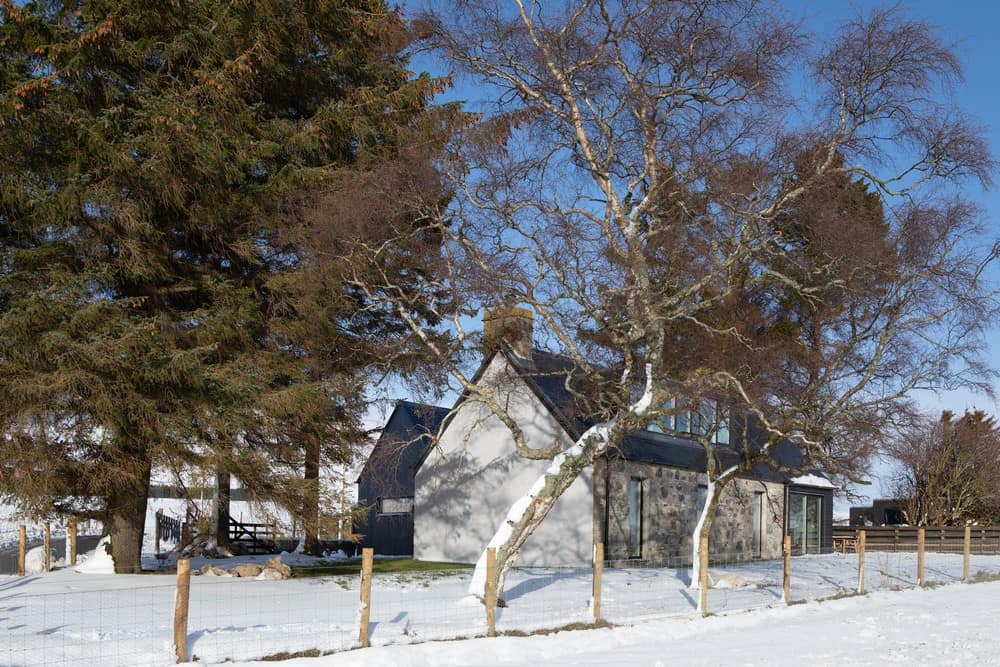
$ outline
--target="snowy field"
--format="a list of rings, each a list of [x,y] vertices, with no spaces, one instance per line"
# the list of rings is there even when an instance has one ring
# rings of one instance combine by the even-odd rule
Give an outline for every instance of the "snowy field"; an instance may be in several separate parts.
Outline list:
[[[644,622],[629,627],[556,633],[548,636],[509,637],[366,649],[321,658],[292,660],[282,664],[288,667],[482,667],[540,665],[548,667],[605,667],[624,664],[634,667],[676,667],[758,665],[770,667],[880,667],[884,665],[1000,665],[1000,634],[995,630],[1000,611],[1000,583],[879,593],[866,596],[701,619],[677,618]],[[262,667],[274,663],[240,663]]]
[[[710,619],[695,615],[695,594],[686,587],[688,571],[669,569],[606,569],[604,575],[602,617],[623,626],[658,618],[657,624],[600,631],[562,633],[552,638],[555,664],[624,664],[616,645],[647,635],[675,644],[639,658],[637,664],[675,664],[685,636],[706,636],[725,628],[728,645],[730,631],[774,622],[775,614],[781,618],[781,631],[734,663],[723,658],[724,647],[704,642],[688,664],[753,664],[766,661],[769,649],[819,638],[805,629],[796,636],[784,624],[824,617],[823,636],[859,636],[867,647],[887,633],[911,630],[910,617],[932,612],[938,596],[961,608],[976,609],[993,627],[999,589],[996,584],[938,587],[961,579],[962,556],[927,554],[927,589],[783,607],[780,560],[711,569],[716,574],[731,574],[730,587],[709,590]],[[172,575],[120,576],[64,570],[22,578],[0,576],[0,665],[172,665],[171,639],[175,587]],[[359,576],[265,581],[199,576],[193,577],[188,638],[189,656],[203,664],[253,660],[281,653],[342,651],[358,645]],[[517,649],[550,640],[507,638],[416,647],[400,646],[430,640],[474,637],[485,634],[484,609],[465,595],[470,572],[375,575],[371,611],[371,642],[377,648],[338,655],[335,660],[301,661],[301,665],[346,665],[498,664],[502,655],[509,665],[535,661],[549,649]],[[499,632],[530,631],[591,621],[591,573],[587,569],[531,569],[514,572],[507,585],[508,608],[497,610]],[[830,599],[850,594],[857,585],[857,556],[833,554],[793,558],[792,595],[795,600]],[[891,591],[915,587],[915,554],[868,553],[867,590]],[[1000,574],[1000,556],[973,556],[971,572],[985,579]],[[579,663],[572,650],[589,642],[595,650],[614,651],[614,657]],[[456,646],[476,645],[453,662],[432,662]],[[881,620],[874,610],[902,604],[895,620]],[[938,635],[961,630],[942,615],[935,626]],[[956,660],[964,654],[966,641],[951,642]],[[983,590],[991,592],[992,608],[979,608]],[[288,555],[285,562],[305,562],[304,556]],[[699,662],[702,649],[718,657]],[[833,664],[837,660],[823,658],[813,664]],[[854,657],[868,660],[869,652]]]

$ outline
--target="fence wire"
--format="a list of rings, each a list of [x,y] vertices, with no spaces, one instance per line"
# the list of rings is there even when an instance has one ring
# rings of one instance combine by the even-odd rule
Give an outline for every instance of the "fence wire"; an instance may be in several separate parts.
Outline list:
[[[11,579],[0,585],[0,622],[5,626],[0,646],[0,664],[24,666],[63,665],[167,665],[173,663],[170,636],[173,615],[164,611],[172,608],[175,589],[171,582],[150,586],[127,587],[103,590],[72,591],[38,594],[29,591],[34,576],[22,579]]]
[[[173,643],[174,576],[108,575],[102,590],[73,590],[82,574],[0,577],[0,665],[166,665],[175,663]],[[187,635],[187,659],[204,663],[323,654],[353,649],[359,645],[360,575],[344,575],[274,581],[197,575],[192,577]],[[372,646],[480,636],[487,634],[484,605],[468,592],[471,570],[375,573],[372,586],[369,633]],[[527,568],[511,571],[496,619],[496,632],[514,634],[592,624],[595,619],[591,568]],[[605,562],[600,593],[601,620],[614,624],[697,614],[699,591],[690,587],[690,564],[678,560],[653,563]],[[708,613],[727,614],[783,605],[783,560],[746,561],[742,554],[713,554],[709,568]],[[796,556],[791,559],[791,599],[796,602],[855,595],[858,587],[858,555],[853,553]],[[867,551],[865,558],[865,591],[896,590],[918,586],[917,554],[909,550]],[[924,586],[962,582],[963,554],[927,552],[924,558]],[[972,581],[1000,578],[1000,556],[972,553],[968,572]]]

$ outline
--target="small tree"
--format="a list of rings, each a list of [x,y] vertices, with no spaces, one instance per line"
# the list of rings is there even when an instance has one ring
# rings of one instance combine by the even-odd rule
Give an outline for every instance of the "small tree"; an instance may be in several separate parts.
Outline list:
[[[553,463],[511,511],[487,546],[497,547],[499,590],[526,539],[580,472],[639,428],[713,401],[750,416],[738,463],[725,466],[713,439],[702,435],[711,492],[694,541],[707,529],[723,488],[786,443],[801,451],[799,470],[824,470],[855,476],[883,425],[905,410],[911,389],[981,382],[986,370],[977,362],[983,328],[995,314],[980,274],[997,252],[978,244],[977,212],[948,189],[970,177],[987,184],[994,164],[979,130],[939,94],[961,73],[956,59],[927,26],[886,10],[848,24],[816,53],[806,53],[804,36],[775,3],[749,1],[505,3],[465,0],[421,17],[421,28],[449,63],[476,78],[497,102],[479,124],[461,135],[446,169],[457,197],[437,213],[437,231],[445,241],[437,275],[417,291],[424,304],[449,303],[452,341],[436,340],[413,319],[409,324],[449,369],[467,398],[482,402],[508,427],[520,455]],[[548,343],[572,365],[566,388],[591,426],[566,450],[529,443],[490,385],[475,378],[462,363],[480,337],[466,316],[504,302],[528,307]],[[368,297],[385,297],[403,313],[415,296],[367,276]],[[785,75],[807,61],[809,87],[788,84]],[[485,580],[485,553],[470,588],[479,595]],[[386,248],[371,246],[375,265]]]

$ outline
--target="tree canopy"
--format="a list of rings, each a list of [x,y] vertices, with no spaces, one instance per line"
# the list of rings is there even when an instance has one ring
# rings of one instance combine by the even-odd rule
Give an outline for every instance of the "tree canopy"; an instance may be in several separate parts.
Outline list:
[[[958,418],[947,410],[936,420],[922,417],[899,431],[887,451],[896,464],[893,491],[901,506],[908,524],[939,526],[975,524],[996,525],[1000,520],[1000,435],[995,418],[977,409]]]
[[[301,469],[304,456],[318,466],[321,448],[335,458],[356,442],[365,367],[404,353],[407,334],[341,279],[343,274],[318,251],[316,239],[334,234],[374,236],[419,221],[405,212],[409,197],[435,200],[442,195],[429,160],[447,125],[448,112],[428,103],[443,82],[408,72],[405,52],[409,39],[400,16],[380,0],[336,0],[253,2],[104,0],[16,2],[0,1],[0,414],[5,432],[0,489],[34,512],[71,512],[105,519],[118,571],[137,569],[150,468],[219,467],[274,494],[303,491],[278,465]],[[375,214],[330,202],[345,182],[360,187],[385,173],[411,175],[392,180],[400,195]],[[381,185],[352,195],[355,206],[386,199]],[[398,247],[391,262],[406,268],[408,252]]]
[[[448,288],[454,339],[448,346],[428,340],[466,396],[483,403],[508,427],[518,452],[536,459],[553,456],[547,447],[532,447],[490,388],[459,362],[482,338],[466,315],[504,302],[531,310],[542,340],[572,363],[579,385],[566,388],[584,399],[595,426],[562,453],[494,538],[500,583],[526,539],[581,471],[635,430],[678,415],[711,398],[750,416],[758,436],[737,465],[722,467],[713,443],[706,437],[709,497],[699,531],[708,523],[722,488],[786,442],[800,450],[803,469],[855,477],[881,428],[910,411],[911,389],[988,385],[989,371],[981,361],[982,332],[996,313],[982,270],[996,257],[996,245],[982,237],[978,211],[958,193],[968,182],[989,185],[995,164],[979,127],[950,101],[949,89],[961,78],[960,62],[929,25],[887,9],[847,22],[826,39],[809,39],[779,3],[753,0],[652,2],[583,0],[558,3],[465,0],[436,3],[421,19],[422,30],[444,60],[496,94],[481,123],[461,134],[445,167],[456,196],[438,216],[445,249],[441,272],[422,286],[428,299]],[[382,294],[391,294],[392,276],[383,277]],[[472,583],[482,591],[482,567]]]

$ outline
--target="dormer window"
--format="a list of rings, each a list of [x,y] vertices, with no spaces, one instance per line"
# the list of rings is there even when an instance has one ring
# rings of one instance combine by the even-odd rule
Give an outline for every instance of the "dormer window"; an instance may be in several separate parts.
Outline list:
[[[671,413],[663,415],[648,425],[645,430],[659,433],[674,434],[713,435],[713,442],[720,444],[729,444],[730,440],[729,425],[729,413],[727,408],[719,406],[716,401],[709,399],[702,399],[699,403],[699,409],[685,409],[677,410],[677,406],[684,407],[684,403],[675,399],[671,399],[663,405],[663,411]]]

